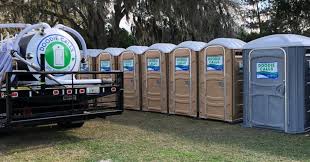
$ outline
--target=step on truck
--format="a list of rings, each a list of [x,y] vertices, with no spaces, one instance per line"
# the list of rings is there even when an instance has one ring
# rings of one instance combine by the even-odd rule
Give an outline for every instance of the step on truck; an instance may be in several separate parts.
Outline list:
[[[62,25],[57,25],[51,28],[46,22],[33,25],[25,24],[0,24],[0,29],[8,28],[18,32],[14,35],[7,34],[1,41],[0,61],[0,130],[5,130],[12,127],[57,124],[62,127],[81,127],[85,120],[113,115],[120,115],[123,111],[123,72],[118,71],[102,72],[80,71],[81,66],[85,63],[88,51],[86,44],[82,36],[72,28]],[[90,75],[92,79],[76,79],[81,75]],[[108,97],[112,95],[114,100],[96,100],[100,98]],[[95,79],[100,75],[107,75],[109,79]]]

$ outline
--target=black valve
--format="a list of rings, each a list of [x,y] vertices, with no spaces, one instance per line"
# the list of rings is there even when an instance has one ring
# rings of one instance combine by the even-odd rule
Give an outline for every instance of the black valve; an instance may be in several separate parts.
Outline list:
[[[86,59],[84,58],[82,58],[81,61],[82,64],[86,63]]]

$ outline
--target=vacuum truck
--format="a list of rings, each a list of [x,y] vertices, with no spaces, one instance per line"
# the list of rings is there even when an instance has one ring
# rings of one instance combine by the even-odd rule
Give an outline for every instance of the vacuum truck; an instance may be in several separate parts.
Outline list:
[[[87,58],[88,49],[83,38],[78,32],[71,28],[60,24],[53,27],[45,23],[33,24],[0,24],[0,29],[11,29],[18,30],[17,34],[7,37],[1,41],[0,58],[0,129],[4,129],[19,126],[29,126],[51,124],[57,124],[62,127],[81,127],[85,120],[112,115],[117,115],[123,113],[123,73],[119,71],[103,72],[90,72],[80,71],[80,68]],[[98,104],[96,99],[111,95],[116,96],[110,107],[104,106],[97,106],[105,104]],[[79,75],[88,75],[97,76],[98,74],[112,76],[111,79],[77,79]]]

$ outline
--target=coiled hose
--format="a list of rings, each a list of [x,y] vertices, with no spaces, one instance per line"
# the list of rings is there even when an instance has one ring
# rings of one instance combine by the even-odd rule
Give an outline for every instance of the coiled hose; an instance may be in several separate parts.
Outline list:
[[[13,42],[10,40],[9,40],[5,42],[1,42],[0,57],[0,82],[2,82],[5,78],[5,73],[7,72],[11,72],[12,70],[12,60],[13,60],[12,56],[11,56],[9,51],[13,48]]]

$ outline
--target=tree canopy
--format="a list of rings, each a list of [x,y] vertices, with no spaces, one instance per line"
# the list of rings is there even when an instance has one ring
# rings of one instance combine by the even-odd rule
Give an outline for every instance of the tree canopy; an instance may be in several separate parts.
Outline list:
[[[144,45],[149,45],[159,42],[169,42],[177,44],[183,41],[188,40],[208,41],[218,37],[237,37],[249,41],[258,37],[270,34],[279,33],[292,33],[310,35],[310,11],[306,9],[310,7],[308,0],[290,0],[286,1],[280,0],[198,0],[191,1],[187,0],[13,0],[0,0],[1,23],[9,23],[16,22],[29,23],[46,22],[52,25],[60,23],[70,26],[82,34],[90,48],[125,47],[135,44]],[[121,22],[124,18],[131,23],[131,30],[127,31],[119,27]]]

